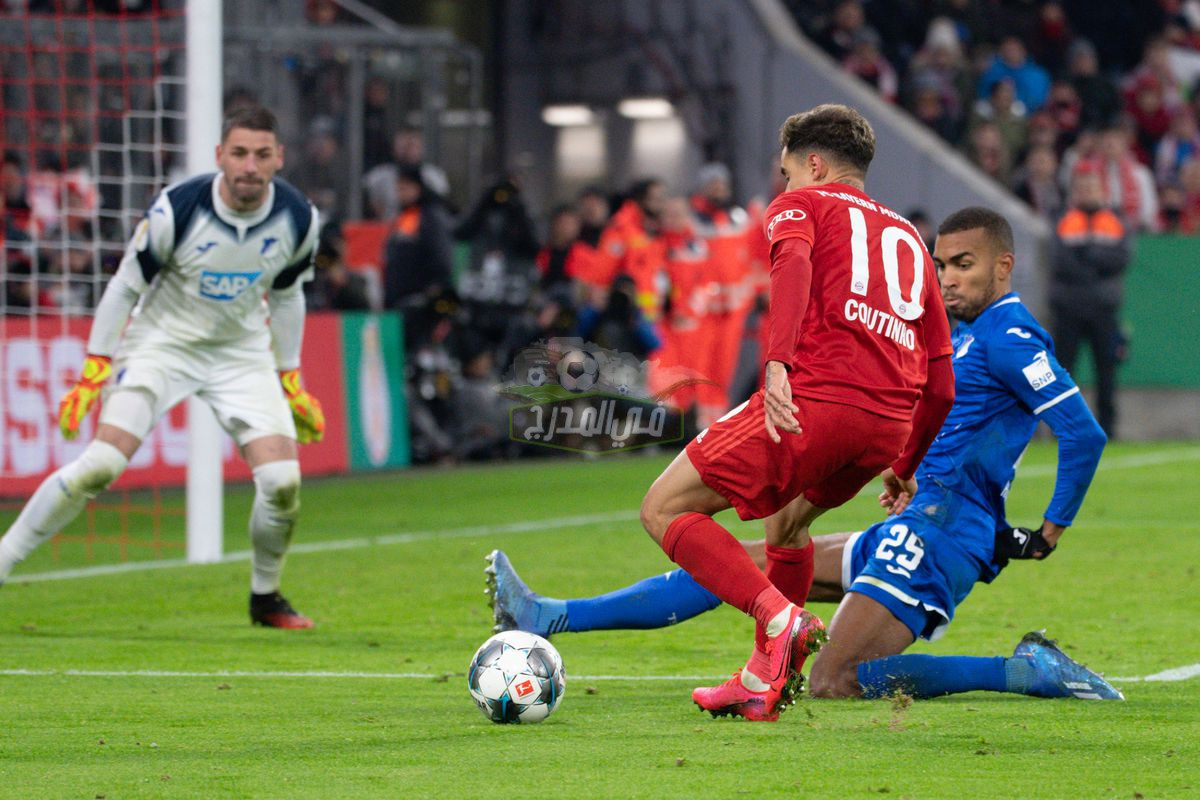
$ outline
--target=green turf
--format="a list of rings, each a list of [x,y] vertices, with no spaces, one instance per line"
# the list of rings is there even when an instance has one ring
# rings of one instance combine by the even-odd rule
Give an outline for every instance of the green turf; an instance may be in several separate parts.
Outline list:
[[[551,595],[603,592],[670,565],[637,527],[634,511],[645,488],[666,462],[662,457],[614,457],[306,482],[300,543],[427,531],[407,542],[293,555],[284,581],[288,596],[319,623],[312,632],[251,629],[245,619],[248,564],[244,562],[8,585],[0,590],[0,669],[52,674],[0,675],[0,797],[25,798],[489,798],[523,794],[552,798],[642,797],[1189,798],[1200,795],[1200,680],[1125,683],[1126,704],[1044,700],[980,693],[915,703],[804,700],[774,725],[709,719],[687,701],[693,681],[633,682],[580,676],[727,675],[745,655],[751,633],[740,613],[724,608],[666,631],[598,633],[555,637],[570,676],[564,703],[544,725],[492,726],[474,707],[465,689],[464,667],[490,628],[482,581],[483,554],[503,546],[531,585]],[[1047,626],[1070,653],[1113,676],[1140,676],[1200,662],[1200,597],[1194,589],[1200,534],[1195,515],[1200,448],[1194,445],[1113,445],[1075,527],[1050,561],[1013,564],[993,586],[981,586],[961,608],[946,638],[920,651],[987,655],[1008,653],[1024,631]],[[1040,442],[1031,448],[1009,502],[1013,522],[1035,524],[1053,485],[1054,447]],[[14,577],[115,560],[116,547],[70,543],[38,551]],[[862,528],[876,516],[869,492],[818,522],[819,532]],[[251,494],[237,486],[227,493],[227,551],[246,549],[244,520]],[[421,673],[441,678],[219,676],[238,671]],[[470,527],[605,514],[607,521],[501,532]],[[201,677],[76,675],[70,671],[200,671]],[[179,541],[179,518],[170,518],[162,537]],[[130,535],[145,536],[144,520],[134,519]]]

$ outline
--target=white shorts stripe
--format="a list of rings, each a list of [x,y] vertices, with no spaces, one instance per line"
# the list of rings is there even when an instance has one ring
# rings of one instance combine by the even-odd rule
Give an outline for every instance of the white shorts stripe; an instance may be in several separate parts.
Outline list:
[[[858,539],[864,534],[862,530],[851,535],[847,540],[843,548],[842,554],[841,579],[843,591],[847,591],[852,583],[852,576],[851,574],[853,549]]]
[[[881,589],[907,604],[912,606],[916,606],[920,605],[920,601],[897,588],[873,576],[863,575],[854,580],[854,585],[861,583],[869,584]]]
[[[1056,405],[1063,400],[1075,394],[1079,393],[1080,389],[1076,386],[1041,405],[1032,411],[1035,416]]]

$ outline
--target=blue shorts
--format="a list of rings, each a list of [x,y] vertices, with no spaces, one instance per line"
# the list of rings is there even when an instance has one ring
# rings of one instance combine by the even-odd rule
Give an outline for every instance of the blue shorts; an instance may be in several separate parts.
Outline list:
[[[956,607],[968,594],[975,582],[991,578],[986,566],[991,560],[991,552],[971,552],[960,538],[946,532],[923,514],[911,510],[874,525],[849,539],[843,552],[842,579],[844,591],[864,594],[882,604],[916,636],[932,640],[939,638],[952,619]]]

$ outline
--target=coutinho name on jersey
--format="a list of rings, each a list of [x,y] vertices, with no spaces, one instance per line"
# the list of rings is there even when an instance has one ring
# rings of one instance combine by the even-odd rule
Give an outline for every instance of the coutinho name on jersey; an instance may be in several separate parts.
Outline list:
[[[915,346],[915,334],[912,328],[893,315],[874,308],[861,301],[852,298],[847,300],[844,309],[845,318],[851,322],[857,321],[869,329],[894,341],[909,350],[913,350]]]

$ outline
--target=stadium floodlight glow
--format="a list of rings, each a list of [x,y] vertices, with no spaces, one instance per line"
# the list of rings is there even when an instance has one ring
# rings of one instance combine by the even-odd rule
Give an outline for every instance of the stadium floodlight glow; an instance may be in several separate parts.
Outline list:
[[[675,114],[674,107],[670,101],[662,97],[635,97],[622,99],[618,104],[618,111],[622,116],[632,119],[665,119],[672,118]]]
[[[545,124],[557,127],[565,127],[589,125],[593,122],[594,114],[588,106],[581,104],[554,104],[545,106],[542,111],[542,119]]]

